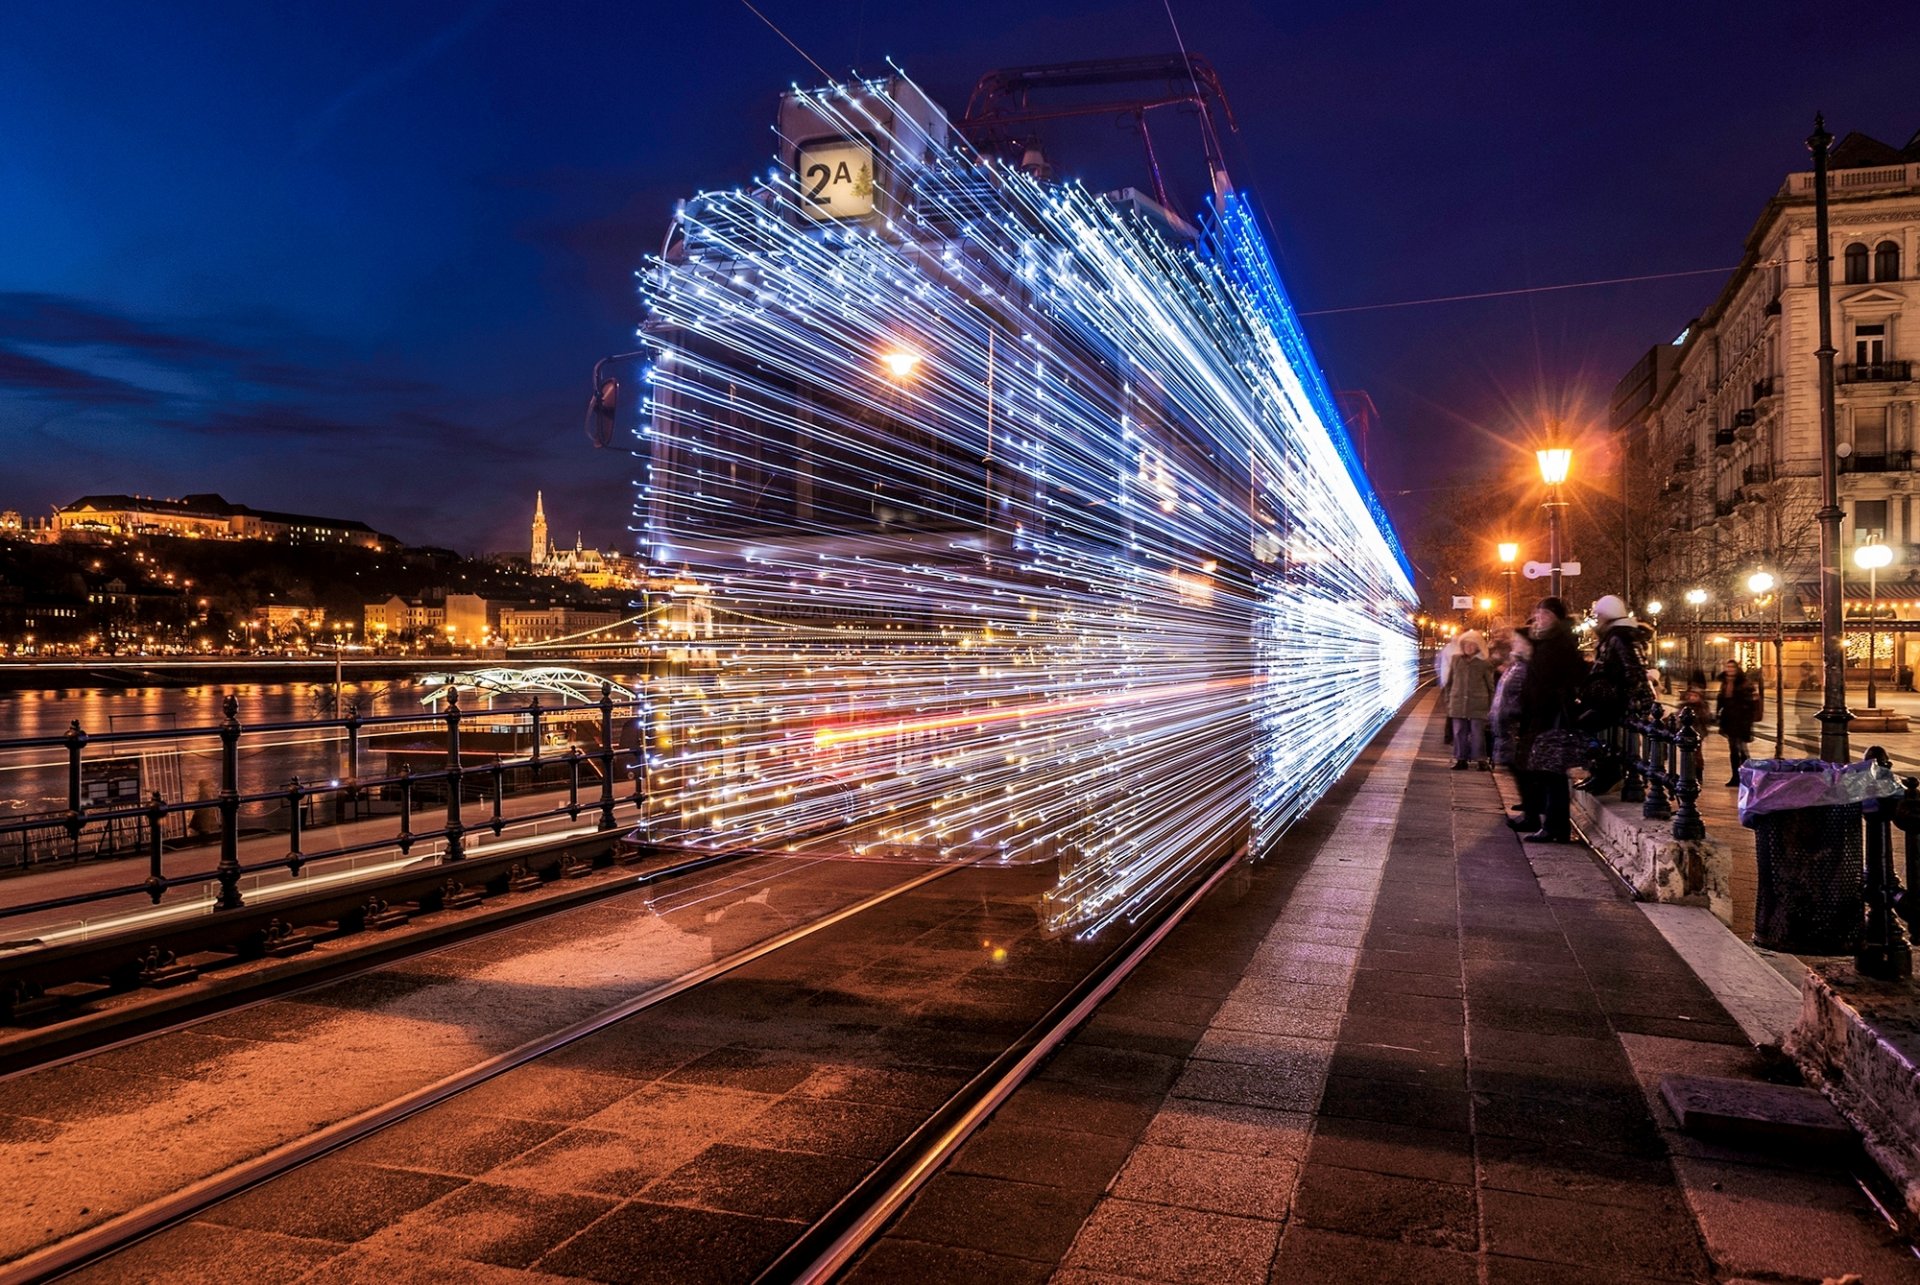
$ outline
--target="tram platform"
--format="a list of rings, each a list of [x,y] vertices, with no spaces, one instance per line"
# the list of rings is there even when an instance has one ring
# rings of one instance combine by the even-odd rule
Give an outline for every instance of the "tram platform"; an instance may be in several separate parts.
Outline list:
[[[849,1280],[1122,1282],[1339,1280],[1588,1282],[1649,1280],[1920,1281],[1920,1261],[1877,1212],[1847,1149],[1695,1137],[1679,1129],[1658,1088],[1666,1074],[1774,1081],[1783,1069],[1759,1054],[1722,1002],[1584,846],[1524,845],[1504,824],[1504,803],[1487,774],[1452,772],[1430,706],[1417,710],[1237,889],[1191,916],[1042,1074],[1015,1094],[858,1262]]]

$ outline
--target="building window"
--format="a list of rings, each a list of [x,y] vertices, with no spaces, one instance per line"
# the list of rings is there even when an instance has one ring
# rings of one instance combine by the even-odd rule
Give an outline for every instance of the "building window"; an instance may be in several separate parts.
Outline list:
[[[1874,254],[1874,280],[1879,281],[1894,281],[1900,278],[1899,248],[1897,244],[1891,241],[1883,241],[1877,245]]]
[[[1855,325],[1855,364],[1865,366],[1879,365],[1886,360],[1884,323],[1863,323]]]
[[[1863,462],[1870,460],[1882,461],[1887,452],[1887,411],[1885,407],[1869,408],[1862,407],[1854,410],[1852,417],[1854,454]]]
[[[1844,252],[1844,279],[1846,284],[1859,284],[1868,282],[1868,252],[1866,246],[1860,242],[1848,245]]]
[[[1884,541],[1887,523],[1887,500],[1854,500],[1853,508],[1854,543],[1859,544],[1879,540]]]

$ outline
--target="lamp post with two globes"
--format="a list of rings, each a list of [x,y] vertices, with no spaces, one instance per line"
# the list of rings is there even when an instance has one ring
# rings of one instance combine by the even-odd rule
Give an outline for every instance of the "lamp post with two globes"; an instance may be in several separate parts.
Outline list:
[[[1689,670],[1701,668],[1699,641],[1701,608],[1707,600],[1708,596],[1705,590],[1697,587],[1686,590],[1684,598],[1691,609],[1691,618],[1692,628],[1689,641]]]

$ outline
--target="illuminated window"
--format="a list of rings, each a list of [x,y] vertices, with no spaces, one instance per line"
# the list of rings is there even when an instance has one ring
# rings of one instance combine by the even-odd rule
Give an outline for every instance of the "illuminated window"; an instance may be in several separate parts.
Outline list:
[[[1848,284],[1860,284],[1868,281],[1868,251],[1863,243],[1855,243],[1846,247],[1844,254],[1844,281]]]
[[[1854,539],[1857,544],[1884,539],[1887,519],[1887,503],[1885,499],[1875,500],[1857,500],[1853,502]]]
[[[1900,279],[1900,254],[1898,245],[1891,241],[1883,241],[1877,245],[1874,254],[1874,280],[1879,281],[1894,281]]]

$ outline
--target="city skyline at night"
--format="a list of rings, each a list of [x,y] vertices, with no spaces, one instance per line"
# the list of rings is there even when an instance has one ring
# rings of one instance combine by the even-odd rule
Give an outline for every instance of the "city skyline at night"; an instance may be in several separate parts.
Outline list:
[[[578,427],[591,363],[628,345],[639,316],[630,276],[665,233],[676,196],[765,168],[775,87],[818,75],[744,7],[716,6],[691,23],[691,41],[662,42],[646,8],[609,19],[483,3],[346,11],[322,25],[211,4],[169,20],[133,6],[84,16],[38,13],[6,50],[0,154],[17,181],[1,214],[1,431],[19,464],[6,504],[35,515],[83,490],[241,493],[270,508],[351,512],[404,540],[480,551],[519,543],[519,488],[543,488],[599,547],[632,548],[623,515],[631,460],[591,448]],[[1910,131],[1898,36],[1865,47],[1820,33],[1776,57],[1786,7],[1751,12],[1737,27],[1702,15],[1532,13],[1519,28],[1492,13],[1439,16],[1406,6],[1337,6],[1294,18],[1231,4],[1180,14],[1187,43],[1215,59],[1241,128],[1225,140],[1237,183],[1250,188],[1336,390],[1366,389],[1380,409],[1371,467],[1401,523],[1414,527],[1433,498],[1420,444],[1485,458],[1545,407],[1589,416],[1630,359],[1704,309],[1757,202],[1805,160],[1799,141],[1816,106],[1837,126],[1896,140]],[[988,7],[962,29],[931,13],[874,18],[855,6],[769,7],[766,13],[826,66],[878,69],[888,55],[950,102],[991,67],[1171,47],[1166,11],[1155,6]],[[1312,313],[1443,295],[1662,273],[1700,273],[1637,284],[1380,311]],[[1766,82],[1699,83],[1697,68],[1772,67]],[[1112,158],[1064,143],[1050,154],[1070,174]]]

